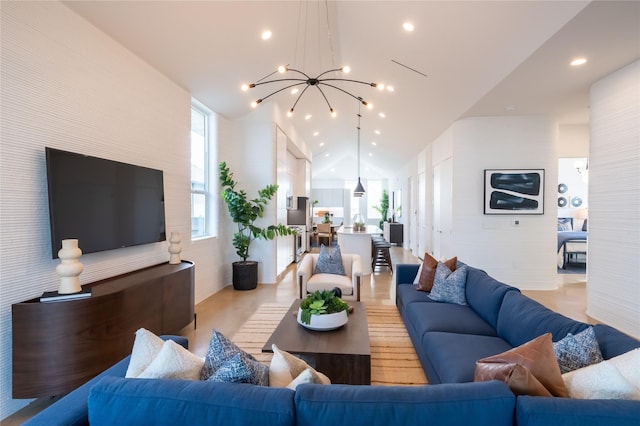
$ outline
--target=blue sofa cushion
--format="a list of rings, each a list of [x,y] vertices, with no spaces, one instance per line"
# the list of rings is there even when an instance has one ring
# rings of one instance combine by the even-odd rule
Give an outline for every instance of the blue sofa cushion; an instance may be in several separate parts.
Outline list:
[[[282,426],[295,424],[294,392],[285,388],[271,388],[246,384],[220,383],[159,379],[129,379],[114,377],[105,377],[92,388],[88,399],[89,421],[92,426],[127,424],[136,425],[152,424],[157,425],[214,425],[237,426],[252,424],[264,424]]]
[[[517,288],[505,284],[492,278],[484,271],[472,267],[468,267],[468,271],[466,287],[466,299],[468,304],[489,324],[494,328],[497,328],[498,315],[504,297],[507,292],[512,291],[520,292]]]
[[[427,292],[417,290],[416,286],[412,284],[401,284],[396,287],[396,305],[401,313],[409,304],[416,302],[431,302],[436,303],[429,298]]]
[[[510,291],[504,297],[499,313],[497,327],[498,334],[514,346],[519,346],[548,332],[552,333],[552,341],[559,341],[569,333],[576,334],[588,328],[588,324],[573,320],[548,309],[539,303],[518,292]]]
[[[295,396],[297,424],[302,425],[404,425],[430,424],[435,425],[482,425],[491,426],[512,425],[516,398],[502,382],[493,382],[411,387],[389,386],[359,386],[339,385],[325,386],[304,384],[298,387]]]
[[[491,336],[497,336],[496,330],[482,319],[471,307],[462,305],[439,302],[431,303],[413,303],[406,307],[406,313],[405,318],[411,322],[418,336],[422,336],[425,332],[432,331],[437,331],[457,333],[486,335]]]
[[[504,352],[513,348],[510,344],[500,337],[440,332],[429,332],[424,334],[421,347],[416,349],[424,355],[428,362],[426,367],[423,363],[429,384],[473,382],[474,378],[475,364],[477,360]]]
[[[640,341],[633,338],[610,326],[602,324],[597,324],[593,326],[595,334],[599,344],[602,355],[604,359],[610,359],[630,351],[636,348],[640,347]]]
[[[593,400],[523,396],[518,396],[516,406],[516,425],[521,426],[545,426],[552,425],[575,426],[601,426],[605,425],[626,426],[638,426],[640,417],[640,401],[620,400]]]

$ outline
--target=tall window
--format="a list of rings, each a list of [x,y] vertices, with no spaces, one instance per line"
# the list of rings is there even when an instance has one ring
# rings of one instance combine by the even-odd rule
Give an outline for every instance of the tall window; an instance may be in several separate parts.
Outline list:
[[[191,234],[192,238],[198,238],[208,236],[212,234],[211,223],[211,215],[210,170],[210,159],[211,131],[210,114],[200,106],[193,104],[191,110]]]
[[[381,213],[373,206],[380,207],[383,189],[383,182],[380,180],[368,180],[367,195],[367,217],[370,219],[374,219],[378,220],[382,219]]]

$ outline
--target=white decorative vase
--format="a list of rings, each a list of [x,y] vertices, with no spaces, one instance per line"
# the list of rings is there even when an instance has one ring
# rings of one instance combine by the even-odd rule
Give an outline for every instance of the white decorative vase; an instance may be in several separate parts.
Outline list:
[[[181,263],[181,258],[180,254],[182,250],[180,232],[171,232],[170,238],[169,240],[170,244],[168,250],[170,255],[169,264],[177,264]]]
[[[297,319],[297,322],[304,327],[316,331],[325,331],[337,329],[348,322],[348,313],[346,310],[336,313],[316,315],[317,314],[311,314],[310,323],[306,324],[301,321],[302,309],[299,308]]]
[[[78,246],[78,239],[67,239],[62,241],[62,247],[57,256],[61,259],[61,263],[56,267],[56,271],[60,278],[60,283],[58,291],[59,294],[70,294],[82,291],[79,278],[80,273],[83,271],[83,264],[78,260],[82,254],[81,250]]]

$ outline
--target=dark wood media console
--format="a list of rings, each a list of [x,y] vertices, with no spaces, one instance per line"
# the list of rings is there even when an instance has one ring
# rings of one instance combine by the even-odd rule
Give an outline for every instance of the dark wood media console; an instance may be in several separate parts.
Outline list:
[[[195,267],[192,262],[184,261],[179,264],[164,263],[82,286],[91,289],[93,295],[89,298],[47,303],[40,303],[38,298],[12,305],[13,379],[13,398],[32,398],[64,394],[74,389],[130,354],[136,331],[143,327],[156,334],[168,334],[177,332],[194,320],[194,281]]]

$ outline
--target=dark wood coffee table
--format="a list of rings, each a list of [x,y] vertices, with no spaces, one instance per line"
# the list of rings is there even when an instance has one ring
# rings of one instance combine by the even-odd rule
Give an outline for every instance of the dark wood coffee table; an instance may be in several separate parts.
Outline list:
[[[290,353],[300,355],[306,360],[310,359],[315,361],[315,369],[328,376],[333,384],[364,384],[369,385],[371,381],[371,356],[365,303],[348,301],[349,305],[354,306],[354,311],[349,316],[348,323],[336,330],[326,331],[315,331],[302,327],[297,321],[297,313],[301,299],[296,299],[262,349],[262,352],[272,352],[272,343],[276,344],[278,348]]]

